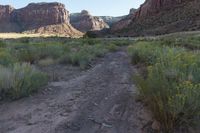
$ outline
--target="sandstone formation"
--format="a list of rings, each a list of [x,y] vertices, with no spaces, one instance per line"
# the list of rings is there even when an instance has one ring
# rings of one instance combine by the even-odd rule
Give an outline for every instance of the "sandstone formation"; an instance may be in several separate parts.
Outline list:
[[[126,18],[115,24],[111,29],[111,33],[115,33],[117,35],[129,36],[148,35],[156,35],[169,33],[174,32],[184,31],[199,30],[200,28],[200,1],[198,0],[146,0],[141,6],[134,14],[130,15],[129,14],[129,19]]]
[[[6,6],[0,5],[0,32],[6,32],[15,31],[19,31],[19,27],[15,24],[17,23],[12,22],[12,20],[11,15],[14,10],[14,8],[9,5],[4,5]]]
[[[72,37],[74,38],[84,36],[82,35],[84,34],[79,31],[75,29],[70,25],[65,23],[61,23],[63,24],[57,24],[44,26],[30,30],[25,31],[22,33],[28,33],[32,34],[37,33],[43,34],[54,35],[60,35],[68,37]]]
[[[104,22],[108,24],[109,26],[109,27],[116,23],[117,22],[125,18],[126,16],[127,15],[123,16],[116,17],[108,16],[99,16],[100,18],[104,20]]]
[[[68,18],[69,14],[64,5],[60,3],[32,3],[30,4],[24,8],[19,9],[14,11],[13,15],[13,19],[18,22],[24,27],[22,28],[28,29],[37,28],[43,26],[55,24],[66,23],[70,22],[68,20]]]
[[[131,22],[132,22],[133,18],[134,15],[137,10],[133,8],[131,10],[130,8],[129,14],[125,17],[116,23],[110,28],[112,28],[111,31],[112,32],[123,30],[126,26],[127,28]]]
[[[44,33],[48,34],[49,32],[52,33],[60,34],[73,35],[77,34],[78,35],[82,35],[82,33],[78,31],[71,26],[69,22],[69,12],[66,10],[64,5],[60,3],[55,2],[53,3],[32,3],[25,7],[20,9],[15,9],[9,6],[0,6],[0,32],[20,32],[33,31],[37,33]],[[63,27],[61,28],[55,29],[55,25],[57,27]],[[5,24],[8,22],[9,26]],[[13,27],[15,28],[10,28]]]
[[[109,28],[108,24],[107,24],[99,17],[92,16],[88,11],[84,10],[80,13],[75,13],[70,15],[70,22],[72,25],[73,26],[77,29],[83,32],[91,31],[100,30],[107,28]]]
[[[10,18],[12,11],[13,13],[14,8],[9,5],[4,6],[0,5],[0,22],[10,22],[11,18],[11,16]]]

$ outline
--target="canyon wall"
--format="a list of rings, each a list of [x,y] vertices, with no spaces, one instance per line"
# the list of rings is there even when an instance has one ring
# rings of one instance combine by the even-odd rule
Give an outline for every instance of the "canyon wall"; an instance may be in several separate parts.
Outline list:
[[[113,34],[125,36],[134,36],[157,35],[169,33],[182,31],[186,31],[199,30],[200,28],[200,0],[146,0],[135,13],[129,15],[129,17],[122,20],[114,25],[111,29],[111,33]]]
[[[72,34],[80,34],[82,33],[73,28],[69,22],[69,12],[66,10],[64,5],[60,3],[55,2],[53,3],[31,3],[25,7],[20,9],[15,9],[10,6],[0,6],[0,32],[24,32],[31,31],[36,33],[39,32],[48,33],[49,30],[52,34],[53,32],[54,27],[62,27],[66,29],[58,28],[63,31],[60,31],[57,30],[54,32],[58,34],[61,33],[63,34],[63,32],[66,31],[72,32]],[[70,33],[66,32],[66,35]]]

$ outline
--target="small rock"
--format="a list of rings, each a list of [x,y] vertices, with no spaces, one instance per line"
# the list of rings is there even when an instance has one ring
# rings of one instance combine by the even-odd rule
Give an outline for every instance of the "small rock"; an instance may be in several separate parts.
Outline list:
[[[66,117],[70,114],[67,113],[60,113],[60,116]]]
[[[102,127],[112,128],[114,126],[104,123],[102,123]]]
[[[98,106],[98,104],[96,103],[93,104],[96,106]]]
[[[152,127],[153,130],[155,130],[159,131],[161,127],[160,122],[159,122],[156,120],[154,120],[151,127]]]

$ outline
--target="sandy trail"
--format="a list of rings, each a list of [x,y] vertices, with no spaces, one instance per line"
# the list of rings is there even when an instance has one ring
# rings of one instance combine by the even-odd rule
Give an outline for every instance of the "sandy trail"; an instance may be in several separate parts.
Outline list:
[[[145,133],[142,129],[151,119],[141,103],[136,100],[136,95],[137,91],[135,86],[132,84],[131,77],[134,72],[132,70],[129,58],[125,51],[119,51],[117,52],[108,54],[98,63],[92,68],[85,72],[81,72],[79,75],[65,81],[51,82],[47,87],[43,93],[39,93],[27,98],[12,102],[2,103],[0,105],[0,133]]]

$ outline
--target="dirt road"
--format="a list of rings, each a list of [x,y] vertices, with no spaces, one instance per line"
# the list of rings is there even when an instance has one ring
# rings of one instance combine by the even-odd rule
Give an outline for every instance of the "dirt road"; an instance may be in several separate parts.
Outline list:
[[[12,102],[0,103],[0,133],[144,133],[142,129],[151,119],[146,112],[143,105],[135,99],[137,91],[135,86],[132,84],[131,77],[133,73],[130,62],[126,52],[122,51],[108,54],[92,68],[84,72],[81,72],[77,75],[65,80],[60,80],[56,82],[51,82],[42,93],[38,93],[33,96]]]

